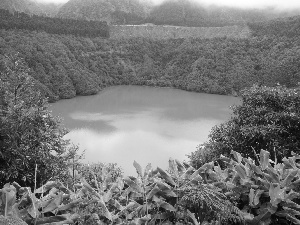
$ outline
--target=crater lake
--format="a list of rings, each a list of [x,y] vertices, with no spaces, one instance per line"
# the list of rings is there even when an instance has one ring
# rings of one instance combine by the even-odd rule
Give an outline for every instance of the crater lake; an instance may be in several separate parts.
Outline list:
[[[208,136],[212,127],[228,120],[232,112],[229,106],[240,104],[241,100],[237,97],[189,92],[175,89],[138,86],[116,86],[105,89],[96,95],[90,96],[79,96],[73,99],[61,100],[50,105],[53,115],[62,118],[62,125],[71,131],[65,137],[78,146],[81,151],[85,150],[85,157],[83,161],[87,163],[99,162],[108,163],[117,163],[123,170],[125,175],[135,175],[135,169],[132,164],[134,160],[144,167],[150,162],[153,168],[159,166],[167,170],[169,157],[183,161],[188,159],[186,155],[196,150],[198,145],[208,140]]]

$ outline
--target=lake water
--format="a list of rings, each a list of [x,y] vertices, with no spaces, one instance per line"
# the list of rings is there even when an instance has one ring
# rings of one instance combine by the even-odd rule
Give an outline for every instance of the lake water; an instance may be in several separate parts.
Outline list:
[[[170,157],[181,160],[187,160],[186,155],[195,150],[197,146],[208,139],[208,135],[212,127],[225,121],[230,118],[231,112],[229,106],[239,104],[240,99],[235,97],[188,92],[174,89],[133,86],[118,86],[105,89],[95,96],[82,96],[67,100],[62,100],[51,105],[51,109],[54,115],[63,117],[63,125],[71,131],[65,136],[79,146],[81,150],[86,150],[84,162],[111,162],[120,165],[126,175],[135,175],[135,170],[132,166],[134,159],[144,167],[150,162],[154,169],[157,165],[167,170],[168,161]]]

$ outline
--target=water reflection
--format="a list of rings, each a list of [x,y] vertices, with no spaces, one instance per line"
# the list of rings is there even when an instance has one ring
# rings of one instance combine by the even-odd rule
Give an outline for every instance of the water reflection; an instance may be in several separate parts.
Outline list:
[[[229,106],[235,104],[239,104],[239,99],[234,97],[194,93],[171,89],[164,89],[134,86],[119,86],[106,89],[99,94],[94,96],[78,97],[74,99],[60,101],[52,105],[53,113],[64,118],[64,125],[72,131],[65,138],[70,138],[72,142],[78,143],[81,149],[86,149],[86,154],[85,161],[90,162],[115,162],[122,166],[126,174],[133,174],[135,171],[132,165],[134,159],[144,166],[150,162],[155,166],[159,166],[163,167],[167,164],[169,156],[175,158],[182,160],[186,158],[185,155],[194,150],[198,144],[206,141],[210,130],[213,126],[222,122],[230,117],[230,111]]]

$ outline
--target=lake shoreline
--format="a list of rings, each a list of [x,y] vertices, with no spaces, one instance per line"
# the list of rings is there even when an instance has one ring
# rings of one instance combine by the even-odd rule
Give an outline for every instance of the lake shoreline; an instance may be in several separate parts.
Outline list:
[[[154,85],[156,86],[149,85],[131,84],[117,84],[119,85],[115,85],[107,86],[101,89],[97,92],[92,94],[80,95],[75,95],[74,97],[68,98],[59,98],[56,100],[48,99],[49,104],[50,103],[54,103],[63,100],[72,99],[77,97],[86,96],[92,96],[97,95],[103,91],[110,88],[121,86],[134,86],[147,87],[161,89],[172,89],[184,91],[193,93],[206,94],[210,94],[223,96],[240,97],[240,94],[237,92],[235,92],[231,94],[221,94],[215,93],[199,92],[191,90],[181,89],[182,88],[164,86]]]
[[[62,125],[71,131],[65,137],[75,144],[79,144],[80,150],[86,150],[85,162],[91,162],[116,163],[129,172],[132,168],[133,159],[145,166],[148,162],[161,167],[165,165],[170,156],[179,160],[187,160],[186,156],[195,150],[198,145],[206,141],[212,127],[230,119],[231,111],[229,106],[239,104],[240,99],[230,96],[202,93],[190,92],[173,88],[159,88],[137,85],[119,85],[105,88],[95,96],[79,96],[75,98],[56,102],[51,105],[52,114],[63,119]]]

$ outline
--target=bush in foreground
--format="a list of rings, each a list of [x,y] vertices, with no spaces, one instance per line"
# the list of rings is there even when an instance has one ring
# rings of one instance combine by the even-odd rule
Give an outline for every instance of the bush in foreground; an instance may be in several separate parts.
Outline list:
[[[16,56],[11,56],[5,58],[1,66],[0,77],[0,100],[2,98],[0,112],[0,184],[4,185],[5,183],[15,181],[23,185],[33,187],[36,182],[39,185],[45,182],[52,177],[60,177],[64,176],[67,168],[67,161],[73,157],[75,152],[72,153],[67,146],[68,142],[63,140],[63,136],[66,132],[60,128],[58,120],[53,117],[47,109],[47,100],[38,92],[32,77],[28,76],[28,69],[24,63]],[[39,176],[35,176],[36,171]]]
[[[242,104],[238,106],[233,106],[233,116],[229,121],[213,128],[209,136],[209,141],[199,148],[197,152],[192,153],[190,157],[191,161],[194,166],[203,164],[203,155],[209,158],[217,158],[222,154],[228,156],[232,150],[239,152],[244,156],[250,157],[256,160],[257,150],[263,149],[269,152],[272,159],[281,161],[283,157],[291,156],[292,151],[299,153],[300,149],[300,88],[296,88],[290,89],[282,86],[270,87],[264,87],[254,86],[242,92]]]
[[[198,169],[183,164],[176,160],[169,159],[169,167],[167,171],[160,168],[152,169],[150,163],[144,170],[137,162],[133,163],[137,172],[137,176],[112,179],[112,174],[108,175],[105,180],[96,179],[89,184],[83,176],[79,174],[73,187],[69,188],[59,181],[50,181],[33,192],[28,188],[20,187],[17,183],[7,184],[0,190],[0,214],[7,218],[21,218],[29,224],[51,224],[55,225],[68,223],[89,224],[134,224],[141,225],[170,224],[219,225],[237,225],[241,224],[254,225],[265,225],[276,224],[285,225],[300,224],[299,216],[300,184],[299,180],[300,168],[300,155],[295,154],[291,157],[282,159],[283,163],[272,162],[267,151],[261,150],[257,163],[252,158],[243,158],[239,153],[232,151],[233,159],[223,157],[219,158],[226,166],[222,168],[214,162],[207,163]],[[101,176],[102,172],[94,175],[96,177]],[[21,198],[16,198],[17,194]]]

